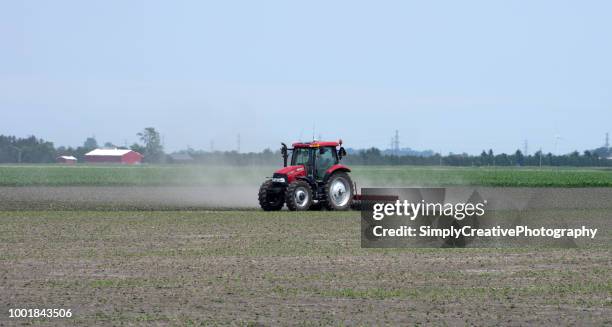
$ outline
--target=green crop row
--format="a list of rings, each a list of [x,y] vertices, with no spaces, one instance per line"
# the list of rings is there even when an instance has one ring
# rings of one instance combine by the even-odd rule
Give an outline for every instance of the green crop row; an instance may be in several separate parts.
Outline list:
[[[190,186],[211,185],[253,185],[261,183],[265,178],[271,176],[276,167],[200,166],[196,165],[182,166],[161,165],[157,166],[124,166],[118,165],[96,166],[84,165],[70,166],[48,165],[28,165],[16,166],[0,166],[0,186],[137,186],[178,185]],[[396,187],[417,186],[452,186],[465,185],[525,187],[612,187],[612,170],[601,169],[507,168],[475,168],[392,166],[354,166],[353,171],[353,178],[359,186],[392,186]]]

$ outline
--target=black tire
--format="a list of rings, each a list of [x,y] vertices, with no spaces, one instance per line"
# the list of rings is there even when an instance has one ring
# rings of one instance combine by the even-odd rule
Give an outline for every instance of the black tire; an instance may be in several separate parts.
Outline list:
[[[341,211],[350,209],[352,204],[354,191],[352,181],[349,175],[345,172],[336,172],[331,175],[327,181],[325,185],[326,206],[328,210],[337,210]],[[337,182],[341,182],[343,185],[344,192],[341,192],[341,189],[332,190],[338,187]],[[345,199],[342,196],[346,196],[349,198]]]
[[[321,201],[320,201],[316,203],[313,202],[310,207],[309,210],[312,211],[321,211],[324,207]]]
[[[285,201],[289,210],[294,211],[304,211],[309,209],[313,202],[312,197],[312,190],[309,184],[303,180],[299,180],[293,182],[289,185],[285,194]]]
[[[272,186],[272,181],[267,179],[261,186],[259,190],[258,197],[259,203],[261,208],[265,211],[276,211],[281,210],[284,205],[284,197],[282,193],[276,194],[272,194],[268,191]]]

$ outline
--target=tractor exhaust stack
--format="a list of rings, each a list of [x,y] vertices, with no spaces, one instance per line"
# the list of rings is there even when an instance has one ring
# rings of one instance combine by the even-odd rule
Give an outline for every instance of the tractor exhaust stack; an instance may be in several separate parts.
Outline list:
[[[287,167],[288,157],[288,149],[285,143],[281,143],[282,145],[281,149],[281,153],[283,158],[283,167]]]

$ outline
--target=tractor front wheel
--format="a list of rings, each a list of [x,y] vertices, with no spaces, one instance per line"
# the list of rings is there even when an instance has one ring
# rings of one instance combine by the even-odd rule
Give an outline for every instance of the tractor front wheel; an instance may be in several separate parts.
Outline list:
[[[261,186],[258,194],[258,198],[260,206],[264,211],[276,211],[281,210],[284,204],[284,199],[282,193],[275,194],[269,191],[272,187],[273,182],[270,180],[264,182]]]
[[[312,190],[309,184],[301,179],[290,184],[287,189],[285,196],[285,201],[289,210],[294,211],[301,211],[308,210],[312,204]]]
[[[344,172],[337,172],[330,176],[325,185],[326,205],[329,210],[348,210],[351,206],[353,198],[353,185],[350,176]]]

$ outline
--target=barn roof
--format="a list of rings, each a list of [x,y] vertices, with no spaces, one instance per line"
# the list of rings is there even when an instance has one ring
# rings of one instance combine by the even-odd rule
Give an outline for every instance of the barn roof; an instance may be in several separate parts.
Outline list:
[[[94,150],[89,152],[84,155],[88,156],[122,156],[132,151],[133,150],[125,149],[96,149]]]
[[[60,156],[58,157],[66,160],[76,160],[78,159],[73,156]]]

